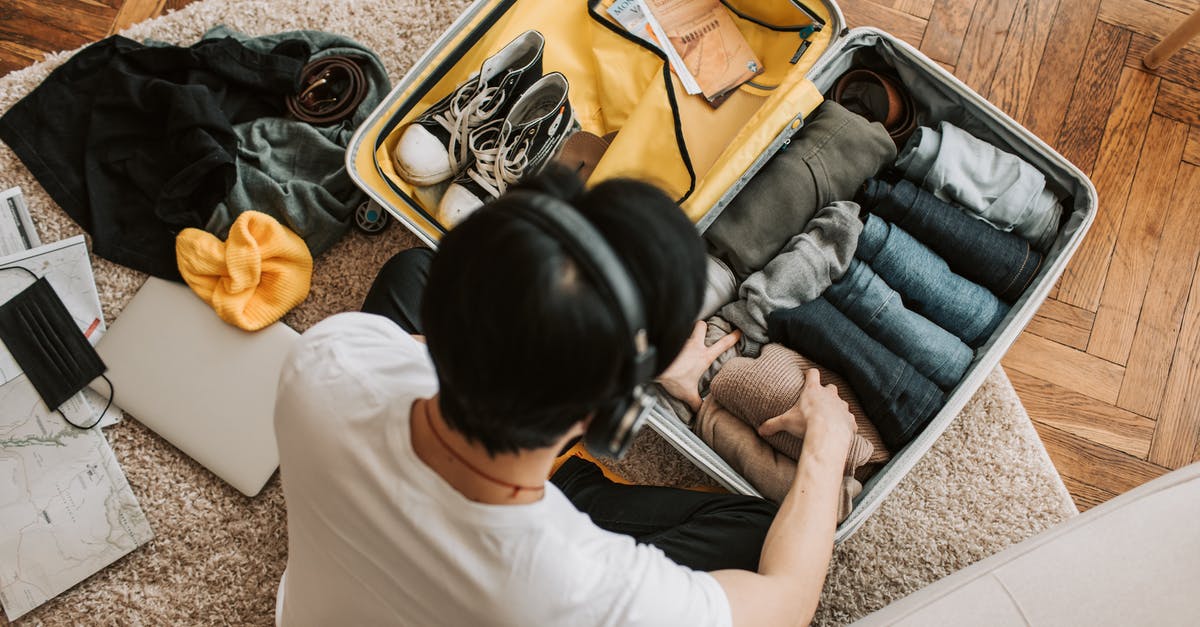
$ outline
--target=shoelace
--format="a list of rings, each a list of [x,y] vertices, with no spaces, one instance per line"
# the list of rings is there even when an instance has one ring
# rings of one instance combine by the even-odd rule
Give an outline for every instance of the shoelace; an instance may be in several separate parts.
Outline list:
[[[528,139],[519,143],[519,150],[510,156],[509,152],[517,146],[509,146],[507,150],[503,149],[505,137],[501,136],[491,148],[475,149],[476,164],[468,171],[468,175],[493,198],[498,197],[506,191],[508,186],[521,178],[528,166]]]
[[[492,128],[476,136],[479,145],[472,145],[476,158],[476,163],[467,172],[468,176],[493,197],[498,197],[506,191],[508,186],[516,182],[524,176],[529,166],[529,151],[532,139],[528,136],[524,136],[516,143],[505,148],[507,138],[502,131],[497,135]],[[561,142],[562,137],[554,137],[561,124],[571,124],[574,119],[573,111],[568,118],[558,117],[549,128],[550,140]],[[493,136],[499,137],[492,141]]]
[[[471,126],[476,125],[490,117],[503,102],[505,95],[498,87],[486,87],[467,97],[476,79],[468,79],[451,100],[448,109],[433,115],[432,119],[450,133],[448,150],[452,169],[458,170],[461,164],[465,163],[470,153],[468,143]],[[484,104],[492,104],[491,108],[485,108]],[[490,102],[499,91],[500,95]]]

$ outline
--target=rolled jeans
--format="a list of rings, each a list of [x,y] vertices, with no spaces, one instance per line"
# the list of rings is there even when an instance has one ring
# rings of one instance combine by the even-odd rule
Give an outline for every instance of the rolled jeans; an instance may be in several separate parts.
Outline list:
[[[943,405],[945,396],[941,389],[907,362],[870,336],[822,296],[792,309],[774,311],[768,318],[768,335],[771,341],[782,344],[845,377],[858,395],[866,415],[877,428],[888,450],[897,452],[913,439]]]
[[[869,179],[862,188],[858,200],[867,210],[900,227],[926,245],[945,260],[952,271],[987,288],[1006,303],[1016,302],[1042,266],[1043,257],[1028,241],[1011,233],[999,230],[982,221],[969,216],[960,208],[905,180],[893,184],[877,179]]]
[[[675,562],[696,570],[709,571],[732,568],[756,571],[763,542],[777,510],[775,505],[760,498],[740,495],[708,493],[668,487],[621,485],[608,480],[594,464],[572,456],[552,476],[551,481],[580,510],[602,529],[631,536],[639,542],[656,546]],[[363,303],[362,311],[388,317],[410,334],[423,335],[419,308],[435,252],[426,248],[414,248],[397,253],[381,269]]]
[[[972,135],[944,120],[937,130],[925,126],[916,130],[898,156],[896,166],[909,179],[943,199],[956,201],[999,229],[1012,232],[1028,240],[1040,251],[1047,251],[1056,238],[1062,211],[1062,205],[1046,185],[1045,176],[1026,161]]]
[[[910,308],[973,347],[982,346],[1008,312],[1008,307],[987,289],[952,272],[944,260],[899,227],[891,225],[876,215],[869,215],[859,240],[855,256],[865,262],[890,286],[898,292]]]
[[[952,389],[962,378],[974,357],[974,351],[952,334],[904,306],[900,296],[863,261],[856,259],[851,262],[845,275],[826,290],[824,297],[872,338],[878,341],[944,390]]]

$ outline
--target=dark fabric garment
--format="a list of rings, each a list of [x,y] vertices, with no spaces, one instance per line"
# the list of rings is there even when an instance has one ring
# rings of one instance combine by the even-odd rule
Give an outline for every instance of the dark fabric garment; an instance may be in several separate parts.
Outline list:
[[[943,258],[955,273],[987,288],[1004,301],[1011,304],[1019,298],[1041,268],[1043,258],[1027,240],[1012,233],[998,230],[987,223],[966,214],[961,209],[906,180],[901,180],[894,185],[884,180],[872,179],[866,182],[859,195],[859,202],[869,211],[902,228]]]
[[[364,72],[366,93],[350,117],[335,124],[315,125],[285,117],[267,116],[235,124],[233,128],[237,141],[237,179],[227,195],[215,206],[205,228],[221,239],[226,239],[229,229],[241,213],[252,210],[269,214],[304,239],[314,257],[334,245],[349,229],[355,210],[366,198],[365,194],[352,180],[346,170],[346,149],[355,130],[373,111],[391,89],[385,68],[375,53],[361,44],[344,36],[317,31],[295,31],[250,38],[224,27],[217,27],[205,34],[204,39],[232,37],[250,49],[260,52],[271,51],[286,42],[301,42],[312,51],[310,61],[318,61],[333,55],[343,55],[354,59]]]
[[[867,416],[877,428],[888,450],[896,452],[912,440],[944,404],[944,394],[935,384],[915,370],[911,365],[871,337],[822,297],[794,308],[773,312],[768,318],[768,335],[771,341],[782,344],[839,373],[847,379],[857,394]]]
[[[421,247],[401,251],[388,260],[381,268],[364,301],[360,311],[384,316],[394,321],[409,334],[423,335],[420,312],[423,294],[435,252],[428,248]]]
[[[596,525],[606,530],[631,536],[639,542],[656,546],[675,562],[695,570],[710,571],[725,569],[757,570],[763,542],[777,511],[776,506],[762,499],[743,495],[717,494],[665,487],[622,485],[609,481],[593,463],[572,456],[550,479],[580,511],[588,515]]]
[[[944,390],[950,390],[959,383],[974,358],[974,352],[957,337],[904,306],[901,296],[882,279],[864,262],[854,258],[845,275],[826,290],[823,296],[870,336],[898,355]]]
[[[850,200],[862,183],[896,158],[896,147],[883,126],[852,113],[833,101],[825,101],[813,112],[787,146],[772,158],[749,182],[704,234],[712,254],[726,262],[740,280],[763,268],[796,235],[803,232],[809,221],[819,209],[840,200]]]
[[[0,135],[60,206],[93,238],[93,251],[101,257],[166,279],[181,280],[175,261],[174,235],[185,227],[204,227],[214,207],[234,185],[237,142],[232,125],[258,117],[283,114],[286,96],[294,92],[308,47],[285,42],[270,53],[255,52],[230,39],[205,40],[190,47],[146,46],[116,35],[92,45],[75,55],[0,119]]]
[[[873,214],[867,218],[854,256],[870,265],[873,271],[901,295],[906,306],[953,334],[973,348],[982,345],[999,325],[1009,308],[988,290],[952,272],[945,261],[902,229]]]

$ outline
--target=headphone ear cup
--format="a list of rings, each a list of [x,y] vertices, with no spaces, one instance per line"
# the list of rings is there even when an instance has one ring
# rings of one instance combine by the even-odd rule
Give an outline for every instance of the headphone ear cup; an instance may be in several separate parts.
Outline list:
[[[610,401],[596,410],[583,437],[584,444],[592,455],[614,458],[620,458],[627,450],[634,434],[632,429],[625,434],[619,433],[623,419],[630,405],[630,399],[626,396],[619,399]]]
[[[584,437],[584,444],[592,454],[618,459],[624,456],[646,419],[655,402],[654,397],[639,384],[630,394],[609,402],[596,411]]]

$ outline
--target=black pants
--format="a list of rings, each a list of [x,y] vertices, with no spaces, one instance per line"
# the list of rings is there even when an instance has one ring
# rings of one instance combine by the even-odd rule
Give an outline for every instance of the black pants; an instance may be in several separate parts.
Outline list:
[[[579,510],[587,514],[597,526],[612,532],[630,535],[640,542],[656,546],[676,562],[694,569],[708,571],[731,568],[756,570],[765,536],[776,512],[776,506],[762,499],[740,495],[714,494],[667,487],[621,485],[608,480],[594,464],[572,456],[550,479]],[[384,265],[365,299],[361,310],[390,318],[410,334],[422,334],[420,303],[434,253],[431,249],[418,248],[401,251]]]

